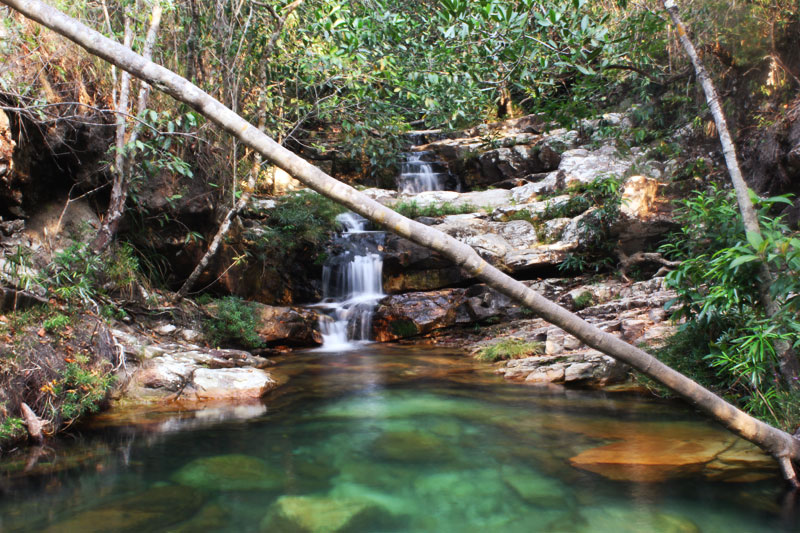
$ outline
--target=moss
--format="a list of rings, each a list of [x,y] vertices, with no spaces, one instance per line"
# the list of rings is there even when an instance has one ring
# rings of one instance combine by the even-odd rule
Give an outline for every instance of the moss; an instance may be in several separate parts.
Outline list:
[[[527,341],[520,339],[513,338],[511,339],[505,339],[489,346],[482,347],[475,356],[478,361],[487,362],[494,362],[499,360],[514,359],[535,355],[540,355],[544,353],[544,344],[536,341]]]
[[[420,332],[416,324],[410,320],[404,319],[402,320],[393,321],[390,325],[390,330],[395,336],[403,338],[415,336]]]

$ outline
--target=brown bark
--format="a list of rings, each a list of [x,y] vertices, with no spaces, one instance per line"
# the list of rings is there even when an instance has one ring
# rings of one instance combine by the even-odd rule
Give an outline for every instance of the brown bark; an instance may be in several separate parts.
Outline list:
[[[662,363],[647,353],[590,324],[487,263],[469,246],[435,229],[408,219],[333,178],[283,147],[199,88],[171,71],[147,60],[38,0],[0,0],[4,4],[13,8],[75,42],[92,53],[149,82],[177,99],[190,105],[223,129],[311,188],[403,237],[440,253],[492,287],[528,307],[544,319],[570,333],[589,346],[628,364],[675,392],[738,435],[758,445],[782,463],[787,480],[796,483],[790,459],[800,459],[800,441],[788,434],[748,415],[703,387]]]
[[[125,152],[125,145],[134,146],[142,127],[141,121],[136,123],[130,137],[126,143],[127,125],[126,116],[129,110],[130,75],[127,71],[123,71],[120,84],[120,97],[116,107],[117,114],[116,149],[112,188],[108,208],[101,227],[92,245],[94,251],[101,251],[107,247],[115,235],[124,214],[128,193],[133,157]],[[161,19],[162,9],[160,3],[156,2],[153,6],[150,24],[146,37],[143,49],[143,56],[149,61],[151,57]],[[146,108],[150,90],[149,83],[142,81],[137,100],[137,114],[141,117]],[[130,47],[133,39],[131,16],[126,13],[124,38],[125,46]]]
[[[761,230],[757,215],[750,197],[750,191],[743,177],[738,161],[735,145],[730,134],[720,100],[711,79],[686,31],[679,15],[677,4],[674,0],[667,0],[662,3],[671,18],[676,29],[676,33],[686,53],[693,64],[698,80],[703,88],[707,103],[714,119],[731,181],[733,185],[746,232],[761,235]],[[775,345],[780,361],[780,372],[785,382],[792,387],[798,387],[797,379],[800,368],[796,355],[788,342],[780,341]],[[780,310],[770,291],[774,278],[765,262],[760,263],[758,289],[767,316],[772,317]]]
[[[20,410],[28,431],[30,438],[39,443],[44,441],[43,429],[45,425],[45,422],[39,418],[27,404],[23,402],[20,406]]]

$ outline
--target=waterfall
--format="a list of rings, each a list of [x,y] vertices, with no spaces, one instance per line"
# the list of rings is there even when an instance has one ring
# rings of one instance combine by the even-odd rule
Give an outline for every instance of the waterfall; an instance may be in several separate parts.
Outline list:
[[[323,351],[336,351],[352,349],[358,341],[368,341],[371,335],[372,315],[377,302],[384,297],[382,289],[382,257],[379,251],[385,236],[384,232],[366,230],[367,220],[353,213],[345,213],[337,217],[337,221],[344,230],[334,241],[334,248],[339,251],[329,258],[323,268],[323,300],[316,306],[325,310],[325,316],[320,317],[320,328],[323,338]]]
[[[431,191],[444,190],[449,176],[443,164],[439,162],[433,162],[424,160],[424,158],[429,158],[431,153],[427,151],[419,151],[421,152],[405,153],[405,161],[401,163],[400,173],[397,179],[399,192],[406,194],[415,194],[426,191]]]

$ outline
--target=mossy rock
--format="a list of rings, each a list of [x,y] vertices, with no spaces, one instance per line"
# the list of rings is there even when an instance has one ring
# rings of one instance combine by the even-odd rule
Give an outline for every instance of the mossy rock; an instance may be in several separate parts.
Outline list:
[[[284,477],[282,472],[257,458],[245,455],[231,454],[196,459],[185,466],[172,476],[172,480],[182,485],[199,489],[211,491],[261,490],[272,490],[282,486]]]

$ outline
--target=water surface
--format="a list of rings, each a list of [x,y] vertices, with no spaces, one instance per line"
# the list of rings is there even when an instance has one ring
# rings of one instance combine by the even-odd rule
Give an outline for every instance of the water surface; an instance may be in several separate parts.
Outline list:
[[[278,371],[290,377],[289,383],[266,398],[263,405],[242,406],[236,411],[187,412],[180,415],[123,411],[106,416],[51,447],[11,457],[2,463],[0,531],[287,531],[286,517],[296,512],[306,526],[317,531],[382,531],[637,532],[798,531],[800,523],[783,502],[779,478],[742,484],[710,481],[699,472],[660,482],[617,481],[571,466],[570,459],[589,449],[629,438],[642,443],[655,433],[713,434],[716,429],[683,405],[630,394],[534,387],[507,383],[466,358],[445,350],[368,346],[343,354],[311,352],[290,354],[278,363]],[[138,423],[119,425],[126,416]]]

